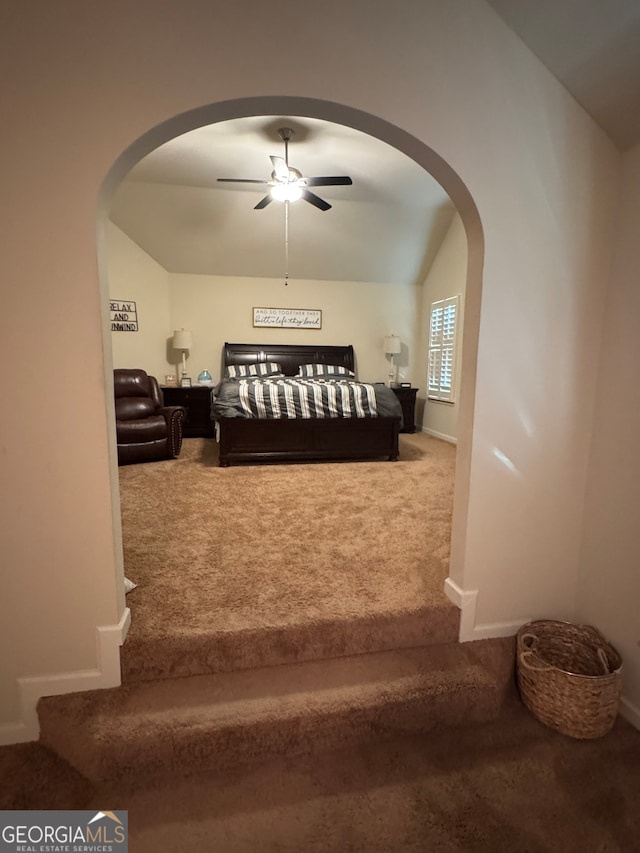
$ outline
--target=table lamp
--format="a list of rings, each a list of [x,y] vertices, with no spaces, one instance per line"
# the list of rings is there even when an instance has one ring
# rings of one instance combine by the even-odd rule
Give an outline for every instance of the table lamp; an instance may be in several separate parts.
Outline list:
[[[401,342],[398,336],[391,334],[384,337],[384,350],[385,354],[390,356],[390,371],[388,375],[389,382],[388,383],[389,387],[392,387],[396,382],[396,368],[394,362],[394,355],[401,353]]]
[[[182,351],[182,370],[181,379],[183,380],[187,378],[186,367],[186,353],[192,346],[192,333],[184,329],[174,331],[172,345],[174,349]]]

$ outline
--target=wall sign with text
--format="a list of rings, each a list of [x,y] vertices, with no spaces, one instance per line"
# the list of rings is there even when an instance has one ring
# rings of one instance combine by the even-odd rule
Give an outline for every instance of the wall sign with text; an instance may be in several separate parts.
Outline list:
[[[110,309],[111,331],[133,332],[138,331],[138,322],[136,302],[132,301],[110,300]]]
[[[260,327],[315,329],[322,329],[322,310],[261,307],[253,307],[253,327]]]

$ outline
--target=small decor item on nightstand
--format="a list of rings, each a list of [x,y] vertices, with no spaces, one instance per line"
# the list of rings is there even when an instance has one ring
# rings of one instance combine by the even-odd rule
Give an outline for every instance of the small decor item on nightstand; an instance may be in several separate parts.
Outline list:
[[[181,378],[180,383],[180,387],[187,388],[193,387],[192,386],[192,382],[191,378],[183,375]]]
[[[212,377],[210,373],[207,369],[203,369],[200,373],[197,378],[198,384],[206,386],[212,385]]]
[[[177,377],[173,374],[165,374],[165,386],[172,387],[177,387]]]

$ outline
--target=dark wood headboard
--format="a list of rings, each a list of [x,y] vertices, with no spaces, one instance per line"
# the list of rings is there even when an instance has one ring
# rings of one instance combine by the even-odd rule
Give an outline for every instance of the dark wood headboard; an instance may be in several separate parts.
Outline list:
[[[242,364],[249,364],[270,361],[279,363],[282,367],[285,375],[292,376],[296,374],[301,364],[315,363],[332,364],[343,366],[355,372],[355,364],[353,346],[282,345],[272,344],[254,344],[230,343],[226,342],[224,346],[223,355],[223,368],[229,365]]]

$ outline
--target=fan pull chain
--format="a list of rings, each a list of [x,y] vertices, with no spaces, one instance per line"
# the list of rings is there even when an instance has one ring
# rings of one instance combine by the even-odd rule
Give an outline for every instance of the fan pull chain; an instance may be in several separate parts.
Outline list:
[[[288,287],[289,271],[289,201],[284,201],[285,213],[285,279],[284,284]]]

